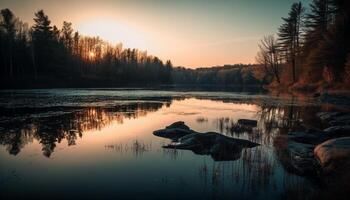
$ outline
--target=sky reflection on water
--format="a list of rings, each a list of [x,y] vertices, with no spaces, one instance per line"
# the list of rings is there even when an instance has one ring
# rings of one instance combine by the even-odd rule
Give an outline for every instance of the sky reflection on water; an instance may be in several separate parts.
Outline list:
[[[219,95],[191,96],[189,92],[184,96],[175,93],[149,93],[126,99],[95,95],[100,91],[90,91],[92,101],[87,104],[86,98],[77,93],[73,102],[70,98],[61,103],[60,96],[49,92],[35,93],[30,99],[40,98],[43,102],[38,106],[26,107],[18,101],[14,106],[5,101],[5,96],[1,98],[0,139],[0,184],[1,196],[5,198],[27,197],[42,198],[54,193],[56,198],[112,198],[117,197],[162,199],[191,198],[212,199],[241,198],[252,199],[280,198],[290,195],[306,195],[315,188],[308,179],[298,176],[289,169],[281,147],[274,144],[275,138],[292,130],[298,130],[301,124],[320,125],[312,116],[321,109],[326,109],[322,105],[296,102],[283,104],[264,101],[268,97],[238,95],[237,98],[220,98],[228,94]],[[197,155],[189,151],[174,150],[161,148],[170,141],[155,136],[151,133],[181,119],[192,129],[200,132],[215,131],[233,137],[248,139],[263,145],[250,149],[244,149],[240,158],[235,161],[216,162],[209,156]],[[252,130],[237,132],[234,127],[237,120],[242,118],[258,120],[258,126]],[[44,102],[54,96],[55,102]]]

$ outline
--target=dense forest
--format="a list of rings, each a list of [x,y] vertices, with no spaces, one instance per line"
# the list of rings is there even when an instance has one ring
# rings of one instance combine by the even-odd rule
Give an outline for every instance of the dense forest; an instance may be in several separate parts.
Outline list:
[[[172,79],[174,83],[178,83],[190,85],[212,85],[227,86],[250,87],[261,87],[264,83],[267,84],[272,81],[263,80],[264,77],[259,77],[261,65],[254,65],[237,64],[231,65],[200,68],[194,69],[190,69],[182,67],[177,67],[173,69],[172,74]]]
[[[350,87],[350,1],[346,0],[313,0],[307,10],[301,2],[293,4],[287,16],[282,18],[283,22],[276,35],[265,36],[260,42],[259,47],[259,51],[256,58],[257,62],[263,66],[264,70],[264,76],[272,77],[273,82],[268,85],[272,88],[288,88],[296,90],[308,90],[306,91],[321,89],[345,89]]]
[[[164,63],[157,57],[147,55],[147,52],[129,48],[123,49],[121,43],[114,46],[102,40],[98,37],[93,37],[83,36],[73,30],[72,23],[63,22],[61,30],[51,23],[47,15],[41,10],[35,13],[34,24],[30,27],[15,16],[11,10],[7,9],[1,10],[0,27],[0,61],[1,87],[5,88],[12,87],[100,87],[117,86],[135,84],[139,85],[152,84],[167,84],[171,83],[171,75],[172,65],[169,60]]]

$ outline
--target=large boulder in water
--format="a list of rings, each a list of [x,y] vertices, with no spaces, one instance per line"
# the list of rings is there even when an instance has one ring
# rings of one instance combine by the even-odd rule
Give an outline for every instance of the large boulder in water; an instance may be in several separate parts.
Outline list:
[[[168,126],[166,126],[166,129],[179,129],[190,130],[190,128],[186,125],[185,124],[183,121],[179,121],[175,122],[172,124]]]
[[[167,138],[175,141],[182,137],[196,132],[192,130],[182,121],[178,121],[168,126],[164,129],[157,130],[153,132],[154,135],[160,137]]]
[[[314,150],[315,157],[316,157],[320,165],[325,172],[330,172],[343,169],[348,169],[350,166],[350,137],[341,137],[343,138],[338,138],[329,140],[317,146]]]
[[[259,144],[252,142],[248,140],[233,138],[214,132],[200,133],[192,130],[181,121],[172,124],[168,126],[164,129],[154,131],[154,135],[171,139],[177,142],[166,145],[162,147],[164,148],[190,150],[196,154],[203,155],[210,155],[216,161],[235,160],[241,157],[241,153],[243,148],[252,148],[258,146]]]
[[[195,133],[187,135],[179,139],[179,143],[163,146],[163,148],[179,149],[186,150],[190,150],[199,155],[210,155],[216,161],[238,160],[241,156],[242,148],[252,148],[258,146],[259,144],[246,140],[227,137],[218,133],[212,132],[208,132],[206,133]]]

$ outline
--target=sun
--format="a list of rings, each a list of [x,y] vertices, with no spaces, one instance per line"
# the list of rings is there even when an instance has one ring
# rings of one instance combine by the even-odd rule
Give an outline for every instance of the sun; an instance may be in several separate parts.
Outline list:
[[[95,53],[93,52],[89,52],[89,58],[91,59],[95,58]]]
[[[81,34],[91,36],[98,36],[102,39],[115,44],[121,42],[124,47],[128,48],[149,49],[150,45],[144,33],[140,30],[128,24],[112,20],[106,19],[96,18],[98,19],[87,19],[78,23],[77,28]]]

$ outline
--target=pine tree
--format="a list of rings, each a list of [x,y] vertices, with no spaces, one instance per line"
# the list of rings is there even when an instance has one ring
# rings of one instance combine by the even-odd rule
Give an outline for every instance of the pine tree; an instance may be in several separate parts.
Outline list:
[[[342,81],[345,63],[350,49],[350,5],[349,1],[343,0],[331,0],[329,6],[331,9],[331,13],[333,21],[327,25],[327,30],[323,33],[323,37],[318,41],[319,45],[315,47],[311,53],[312,56],[308,58],[308,62],[312,68],[317,68],[319,72],[325,70],[329,71],[334,78],[335,79],[331,81]]]
[[[4,64],[4,68],[5,74],[12,78],[14,71],[13,61],[14,63],[14,56],[15,38],[16,34],[15,23],[15,18],[13,12],[8,9],[4,9],[2,10],[1,11],[1,15],[2,19],[0,25],[0,26],[3,31],[3,42],[2,51],[4,58],[3,57]]]
[[[47,15],[45,14],[43,10],[39,10],[35,15],[34,19],[35,23],[33,27],[32,28],[32,37],[34,48],[33,47],[35,63],[37,64],[39,70],[46,72],[50,71],[48,70],[46,66],[50,66],[52,64],[51,62],[53,58],[54,39],[55,37],[53,29],[50,24],[51,24],[50,20],[49,20]]]
[[[278,35],[279,37],[279,44],[281,49],[285,56],[285,60],[287,63],[291,63],[292,68],[292,72],[293,84],[297,81],[296,69],[296,65],[300,63],[299,59],[301,51],[300,47],[301,47],[300,43],[303,18],[304,8],[300,2],[292,5],[291,9],[287,18],[282,18],[284,22],[279,29]]]
[[[72,23],[64,21],[63,24],[63,26],[61,32],[61,38],[65,47],[66,47],[69,52],[72,52],[73,44],[73,35]]]

